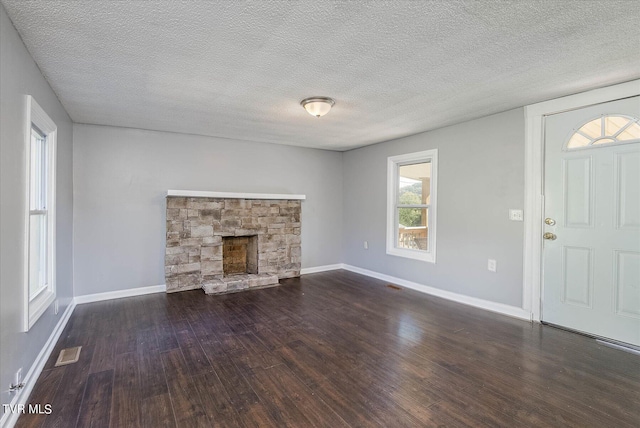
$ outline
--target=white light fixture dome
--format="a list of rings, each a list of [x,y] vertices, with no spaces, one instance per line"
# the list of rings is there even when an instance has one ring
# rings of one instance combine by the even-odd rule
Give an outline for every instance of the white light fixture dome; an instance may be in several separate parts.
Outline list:
[[[324,97],[310,97],[305,99],[300,102],[301,106],[305,108],[308,113],[318,118],[327,114],[330,110],[335,104],[335,102],[332,98]]]

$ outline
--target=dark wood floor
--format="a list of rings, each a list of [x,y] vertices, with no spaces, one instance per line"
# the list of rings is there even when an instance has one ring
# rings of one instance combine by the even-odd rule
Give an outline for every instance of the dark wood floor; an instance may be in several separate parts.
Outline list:
[[[494,314],[406,290],[389,289],[383,282],[341,270],[284,281],[280,287],[223,296],[207,296],[198,290],[169,295],[157,294],[78,306],[29,398],[32,403],[51,403],[53,414],[21,416],[17,426],[99,427],[226,426],[322,427],[517,426],[640,427],[640,357],[603,346],[586,337]],[[61,348],[82,345],[80,362],[59,368],[52,367]]]

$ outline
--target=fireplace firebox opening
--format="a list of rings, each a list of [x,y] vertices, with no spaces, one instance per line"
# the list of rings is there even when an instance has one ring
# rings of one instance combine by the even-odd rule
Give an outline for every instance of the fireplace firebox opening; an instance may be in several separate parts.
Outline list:
[[[255,234],[254,236],[241,236],[223,237],[223,274],[226,276],[237,274],[258,274],[258,238]]]

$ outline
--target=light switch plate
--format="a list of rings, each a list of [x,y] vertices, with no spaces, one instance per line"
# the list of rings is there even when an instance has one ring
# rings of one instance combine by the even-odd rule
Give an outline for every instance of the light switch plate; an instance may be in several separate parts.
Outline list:
[[[487,267],[489,271],[493,272],[497,272],[497,264],[496,260],[492,259],[490,259],[489,258]]]
[[[514,221],[523,221],[523,210],[519,209],[509,209],[509,220]]]

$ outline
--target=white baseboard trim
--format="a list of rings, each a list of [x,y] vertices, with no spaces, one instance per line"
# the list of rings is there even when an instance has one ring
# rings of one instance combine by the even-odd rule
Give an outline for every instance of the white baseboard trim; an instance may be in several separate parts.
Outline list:
[[[344,265],[340,263],[338,264],[326,265],[307,268],[304,268],[300,270],[301,275],[316,273],[335,270],[342,269]]]
[[[471,306],[497,313],[529,321],[531,320],[531,314],[522,308],[485,300],[456,293],[436,288],[410,281],[354,266],[343,264],[342,269],[396,284],[421,292]]]
[[[76,296],[75,299],[76,304],[83,304],[107,300],[143,295],[155,293],[166,292],[166,285],[161,285],[142,287],[108,292]]]
[[[76,304],[75,299],[72,299],[53,330],[47,341],[36,358],[23,380],[24,386],[14,397],[9,404],[12,406],[22,405],[26,405],[30,395],[49,357],[68,322],[75,308]],[[0,421],[0,427],[7,428],[13,428],[22,413],[5,411]]]

